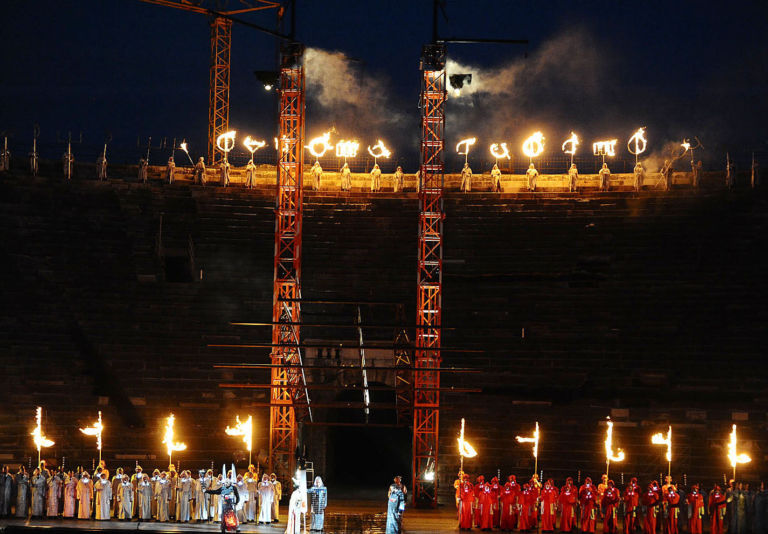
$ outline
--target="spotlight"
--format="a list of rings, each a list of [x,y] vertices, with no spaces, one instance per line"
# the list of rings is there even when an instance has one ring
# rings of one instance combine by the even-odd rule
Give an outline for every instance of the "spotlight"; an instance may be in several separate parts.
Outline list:
[[[255,71],[254,73],[257,79],[263,86],[266,91],[270,91],[277,85],[279,74],[277,71]]]

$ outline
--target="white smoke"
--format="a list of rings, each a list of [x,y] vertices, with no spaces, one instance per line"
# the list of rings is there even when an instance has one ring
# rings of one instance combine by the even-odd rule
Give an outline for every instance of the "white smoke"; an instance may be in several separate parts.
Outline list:
[[[321,122],[338,125],[339,133],[343,135],[348,132],[359,134],[364,133],[372,137],[379,136],[379,130],[392,130],[395,125],[407,128],[412,127],[405,115],[397,110],[397,104],[391,100],[392,91],[388,79],[379,73],[365,73],[362,65],[341,52],[324,50],[315,48],[307,48],[304,57],[309,108],[308,115],[313,123]]]

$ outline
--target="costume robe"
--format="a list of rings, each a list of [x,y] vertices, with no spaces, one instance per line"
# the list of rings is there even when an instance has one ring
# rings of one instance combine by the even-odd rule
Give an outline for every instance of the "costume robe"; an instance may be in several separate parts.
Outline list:
[[[385,534],[401,534],[402,530],[402,518],[405,508],[405,494],[399,487],[394,484],[390,486],[388,499],[387,514],[387,518]]]
[[[702,524],[705,513],[704,496],[697,490],[695,489],[686,496],[687,508],[688,529],[690,534],[702,534]]]
[[[726,497],[721,491],[715,491],[710,495],[709,500],[710,524],[711,534],[724,534],[724,522],[726,514],[726,505],[727,507]]]
[[[490,484],[483,484],[478,498],[479,518],[479,522],[476,526],[482,529],[491,529],[493,526],[492,520],[493,518],[492,514],[493,510],[493,493]]]
[[[112,499],[112,486],[108,480],[99,480],[94,485],[96,504],[96,515],[95,519],[100,520],[110,520],[110,506]]]
[[[507,482],[504,487],[500,496],[500,505],[501,509],[500,518],[500,529],[510,531],[516,527],[518,519],[518,499],[520,492],[519,485],[515,482]]]
[[[544,486],[541,492],[541,528],[542,532],[550,532],[554,531],[556,523],[556,516],[559,493],[557,488],[548,484]]]
[[[206,521],[209,519],[210,505],[210,495],[205,493],[206,490],[210,488],[211,481],[211,477],[204,476],[198,478],[195,483],[195,509],[193,519],[200,521]]]
[[[0,517],[6,517],[10,515],[12,503],[13,485],[14,482],[13,477],[10,473],[0,473]]]
[[[16,509],[15,513],[16,517],[21,518],[27,517],[28,511],[29,477],[25,474],[16,476]]]
[[[133,484],[126,478],[118,487],[118,502],[119,506],[118,511],[118,518],[122,520],[131,520],[133,516],[134,504],[134,491]]]
[[[74,518],[76,512],[75,507],[77,496],[77,490],[78,480],[73,476],[66,476],[64,482],[63,488],[64,506],[62,516],[65,518]]]
[[[220,498],[219,494],[211,494],[209,518],[210,519],[217,522],[220,521]],[[210,490],[212,491],[220,489],[222,485],[221,479],[217,477],[218,478],[213,479],[211,485]]]
[[[152,483],[149,481],[142,481],[137,484],[136,493],[137,506],[136,511],[137,517],[141,520],[152,520],[152,508],[153,496]]]
[[[179,522],[190,522],[190,502],[193,497],[192,486],[193,482],[191,478],[185,477],[178,477],[176,492],[177,496],[176,515],[176,520]]]
[[[619,490],[609,484],[603,492],[602,505],[604,511],[603,534],[615,534],[618,530],[618,510],[621,499]]]
[[[581,528],[582,532],[594,533],[595,531],[598,512],[597,491],[593,485],[589,487],[584,487],[580,491],[579,501],[581,508]]]
[[[282,486],[279,480],[271,480],[274,489],[274,493],[272,509],[272,521],[279,521],[279,504],[282,497]]]
[[[527,531],[535,527],[535,519],[534,512],[536,505],[536,491],[532,488],[526,488],[525,485],[518,500],[520,512],[518,523],[518,527],[521,532]]]
[[[474,489],[473,485],[468,480],[461,483],[459,490],[459,498],[458,523],[460,529],[471,529],[473,521]]]
[[[77,485],[78,515],[78,519],[90,519],[91,515],[92,502],[94,495],[94,482],[89,478],[81,477]]]
[[[255,521],[258,514],[258,479],[254,476],[246,475],[245,479],[246,487],[249,495],[249,499],[246,505],[246,520],[250,522]]]
[[[572,485],[565,485],[560,489],[559,501],[561,512],[559,531],[564,532],[570,532],[576,527],[577,517],[577,511],[578,497],[576,487]]]
[[[303,531],[303,524],[301,516],[307,512],[307,502],[305,492],[299,488],[293,491],[290,498],[287,522],[285,534],[301,534]]]
[[[646,510],[643,525],[644,534],[655,534],[657,521],[659,497],[658,493],[651,489],[642,494],[641,501]]]
[[[500,505],[499,498],[500,500],[501,487],[496,477],[494,477],[491,482],[490,486],[492,497],[491,509],[492,519],[492,524],[493,528],[499,528],[500,524]]]
[[[44,474],[33,476],[31,480],[31,515],[33,517],[43,517],[45,510],[45,499],[47,484],[46,478]]]
[[[56,475],[49,478],[47,482],[46,513],[47,517],[57,517],[59,512],[59,504],[62,492],[62,485],[61,478],[57,475]]]
[[[324,526],[324,512],[327,505],[327,488],[324,486],[314,486],[307,489],[310,499],[311,521],[310,530],[322,531]],[[470,515],[470,526],[471,524],[471,513]]]
[[[246,522],[246,510],[248,501],[250,497],[249,493],[247,489],[247,485],[244,480],[239,480],[236,484],[237,489],[239,496],[239,501],[236,506],[236,513],[238,520],[241,524]]]
[[[167,479],[162,479],[157,481],[154,492],[155,500],[157,504],[157,521],[161,522],[165,522],[169,521],[169,503],[171,500],[171,482]]]
[[[258,523],[271,523],[272,521],[273,500],[275,496],[275,490],[271,482],[267,481],[262,481],[259,485],[258,491],[260,499],[260,505],[258,519]]]
[[[639,500],[639,494],[638,487],[631,483],[626,488],[623,496],[624,508],[624,519],[623,530],[624,534],[632,534],[635,532],[637,524]]]

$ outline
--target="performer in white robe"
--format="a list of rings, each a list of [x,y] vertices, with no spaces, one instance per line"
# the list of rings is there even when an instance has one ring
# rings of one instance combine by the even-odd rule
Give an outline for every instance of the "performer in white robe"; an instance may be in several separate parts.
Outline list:
[[[110,505],[112,500],[112,486],[108,478],[108,475],[106,471],[102,471],[100,480],[95,483],[96,503],[96,515],[95,519],[100,520],[109,520],[111,509]]]
[[[59,509],[59,504],[62,492],[62,482],[59,473],[54,473],[53,476],[49,477],[47,481],[46,515],[49,517],[58,517]]]
[[[292,492],[289,503],[289,509],[285,534],[301,534],[303,531],[303,526],[302,515],[305,515],[307,511],[307,497],[306,492],[302,489],[298,479],[293,478],[293,482],[296,489]]]
[[[26,518],[28,514],[28,510],[29,478],[25,467],[21,466],[16,476],[16,497],[15,516],[18,518]]]
[[[45,510],[45,496],[47,484],[46,478],[44,473],[41,473],[40,469],[36,468],[33,473],[31,480],[31,517],[43,517]]]
[[[244,479],[249,496],[249,499],[246,505],[246,520],[250,522],[255,521],[258,513],[258,480],[257,473],[250,471],[248,471]]]
[[[154,493],[157,504],[157,521],[161,522],[165,522],[169,521],[169,503],[171,499],[171,490],[170,483],[165,472],[163,472],[156,484]]]
[[[273,505],[273,501],[275,493],[275,489],[269,479],[269,476],[265,474],[262,478],[262,482],[259,484],[258,491],[260,499],[260,505],[258,519],[258,523],[262,523],[266,524],[272,522]]]
[[[152,484],[149,476],[145,474],[140,482],[138,482],[136,490],[136,499],[138,504],[136,510],[137,517],[141,520],[152,520],[152,513],[153,493]]]
[[[115,518],[119,517],[119,499],[120,485],[122,484],[124,471],[123,468],[117,468],[115,476],[112,479],[111,485],[112,493],[112,509],[111,516]]]
[[[247,522],[246,511],[249,499],[249,492],[247,488],[247,485],[242,475],[238,475],[235,486],[237,489],[239,496],[239,501],[236,507],[236,512],[238,520],[241,524]]]
[[[78,502],[78,519],[90,519],[91,513],[92,502],[94,495],[94,483],[92,482],[88,473],[84,471],[77,485],[77,492],[76,494]]]
[[[158,484],[160,480],[160,471],[157,469],[155,469],[152,476],[150,480],[152,488],[152,508],[151,510],[153,519],[157,519],[157,501],[155,497],[155,493]]]
[[[204,492],[210,488],[213,481],[212,470],[208,470],[207,474],[204,470],[200,470],[198,479],[195,488],[195,510],[194,519],[200,522],[205,521],[209,521],[210,517],[210,507],[211,495]]]
[[[63,490],[64,504],[62,517],[67,518],[71,518],[75,517],[75,505],[77,497],[77,487],[78,481],[75,477],[73,471],[70,471],[64,478]]]
[[[178,479],[177,486],[177,495],[176,518],[177,522],[190,522],[190,502],[193,498],[193,480],[192,480],[190,471],[183,471]]]
[[[119,500],[119,520],[131,520],[133,516],[134,498],[134,490],[133,485],[127,475],[123,475],[122,483],[119,486],[118,502]]]
[[[210,503],[210,512],[209,516],[213,521],[218,522],[220,521],[220,515],[221,511],[220,504],[220,498],[218,494],[213,494]],[[215,490],[221,488],[223,484],[222,479],[224,478],[220,473],[213,481],[210,489]]]
[[[279,504],[282,497],[282,486],[280,482],[277,478],[275,473],[271,473],[270,477],[270,481],[273,486],[274,490],[273,506],[272,517],[272,522],[279,522]]]

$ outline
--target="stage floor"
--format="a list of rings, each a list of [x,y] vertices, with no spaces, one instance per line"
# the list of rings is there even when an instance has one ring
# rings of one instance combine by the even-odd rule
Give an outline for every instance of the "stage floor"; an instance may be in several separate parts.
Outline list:
[[[108,521],[61,519],[0,519],[0,530],[9,534],[18,534],[43,529],[49,532],[53,529],[65,531],[113,531],[117,533],[128,531],[142,531],[164,533],[219,533],[218,523],[199,524],[189,523],[127,522],[114,520]],[[381,501],[370,501],[338,500],[330,504],[326,510],[324,534],[336,534],[368,533],[373,534],[384,533],[386,520],[386,498]],[[457,530],[455,509],[450,507],[440,507],[436,509],[407,509],[404,518],[404,530],[409,534],[424,534]],[[259,525],[249,524],[241,525],[241,532],[246,533],[281,534],[285,531],[285,513],[288,508],[282,507],[282,521],[272,525]]]

